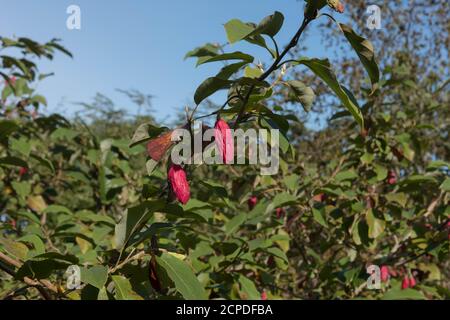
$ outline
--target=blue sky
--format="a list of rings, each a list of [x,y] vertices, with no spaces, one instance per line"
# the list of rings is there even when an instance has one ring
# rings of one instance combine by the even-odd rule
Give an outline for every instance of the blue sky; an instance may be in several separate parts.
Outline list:
[[[281,45],[286,44],[301,22],[304,1],[292,0],[169,0],[164,1],[146,0],[130,0],[126,1],[110,0],[18,0],[12,1],[0,0],[0,30],[2,36],[25,36],[40,41],[47,41],[54,37],[61,38],[64,44],[74,55],[73,60],[61,54],[53,62],[40,64],[41,72],[55,72],[55,76],[45,79],[39,86],[39,92],[47,97],[50,111],[59,109],[69,115],[79,108],[74,102],[89,102],[98,91],[107,95],[119,104],[131,108],[131,104],[115,89],[136,89],[155,96],[154,105],[157,117],[161,119],[173,116],[177,110],[186,105],[193,105],[192,98],[196,88],[204,79],[215,74],[221,66],[216,63],[195,68],[195,60],[182,60],[186,52],[206,42],[226,42],[223,24],[233,18],[257,22],[277,9],[285,15],[285,24],[277,39]],[[67,7],[76,3],[81,9],[81,30],[71,30],[66,29]],[[312,26],[310,33],[308,55],[322,57],[327,56],[320,48],[319,32]],[[263,61],[269,62],[267,53],[260,50],[248,50],[249,45],[243,46],[238,44],[228,49],[248,51]]]

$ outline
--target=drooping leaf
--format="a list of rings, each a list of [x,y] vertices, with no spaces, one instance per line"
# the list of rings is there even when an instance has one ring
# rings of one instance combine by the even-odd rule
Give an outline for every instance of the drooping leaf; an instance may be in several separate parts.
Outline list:
[[[115,296],[116,300],[143,300],[132,288],[130,281],[126,278],[122,276],[116,275],[114,275],[111,277],[115,285]]]
[[[303,58],[297,61],[298,64],[302,64],[306,66],[310,69],[326,83],[330,88],[335,93],[342,103],[353,116],[362,129],[364,127],[364,119],[361,111],[356,100],[352,94],[347,90],[340,85],[334,73],[331,68],[330,62],[326,58],[325,60],[317,59]]]
[[[108,268],[104,266],[94,266],[90,268],[88,268],[84,267],[80,268],[81,274],[81,282],[89,284],[99,289],[102,289],[105,285],[107,281],[108,277]]]
[[[197,105],[210,96],[220,90],[226,89],[229,88],[232,82],[227,80],[216,77],[211,77],[207,79],[197,88],[197,89],[194,96],[194,100]]]
[[[167,253],[163,253],[160,257],[156,257],[158,265],[164,269],[167,273],[169,277],[174,283],[178,292],[187,300],[203,300],[207,299],[207,295],[205,290],[195,275],[190,267],[183,261]]]
[[[371,42],[357,34],[356,34],[352,28],[345,24],[339,24],[339,25],[345,36],[359,57],[369,76],[373,87],[379,82],[380,77],[380,73],[378,65],[375,59],[375,55],[373,46]]]
[[[271,15],[266,17],[260,22],[256,28],[250,35],[250,36],[254,35],[263,34],[273,37],[279,32],[284,22],[284,18],[283,14],[277,11],[275,13]]]
[[[312,88],[308,87],[303,83],[299,81],[295,80],[291,80],[293,81],[289,81],[285,82],[291,91],[296,100],[302,105],[306,113],[310,111],[316,97],[314,92]]]

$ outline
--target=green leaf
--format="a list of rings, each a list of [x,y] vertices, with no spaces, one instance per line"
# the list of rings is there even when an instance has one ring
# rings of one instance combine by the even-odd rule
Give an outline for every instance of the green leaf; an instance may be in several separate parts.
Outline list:
[[[254,61],[254,57],[250,55],[240,52],[235,52],[231,53],[227,53],[219,55],[216,55],[212,57],[207,57],[209,56],[199,58],[197,64],[197,66],[207,63],[222,61],[229,60],[242,60],[247,63],[251,63]]]
[[[3,139],[8,137],[11,133],[16,131],[20,128],[16,122],[8,120],[3,120],[1,121],[0,122],[0,139],[3,140]]]
[[[447,192],[450,192],[450,178],[448,178],[441,184],[440,189]]]
[[[217,55],[219,47],[214,44],[208,43],[203,46],[195,48],[194,50],[190,51],[185,55],[185,59],[193,57],[203,57],[208,56],[208,57]]]
[[[293,95],[296,99],[303,107],[305,111],[305,112],[309,112],[311,109],[313,104],[316,97],[314,92],[312,88],[308,87],[303,83],[301,81],[293,80],[291,81],[284,82],[290,89]]]
[[[325,213],[324,209],[320,210],[315,208],[313,208],[312,211],[314,219],[317,222],[321,225],[326,228],[328,228],[328,224],[325,217]]]
[[[199,104],[204,100],[216,92],[220,90],[229,88],[232,82],[227,80],[216,77],[211,77],[207,79],[198,87],[198,88],[195,93],[194,98],[194,100],[197,105]]]
[[[23,181],[21,182],[15,181],[14,180],[11,184],[14,190],[21,199],[25,200],[28,195],[29,195],[31,191],[31,187],[30,183]]]
[[[23,242],[31,243],[33,245],[34,249],[34,250],[28,252],[28,258],[32,258],[35,256],[40,255],[45,253],[45,245],[40,237],[35,234],[28,234],[18,239],[18,241]],[[32,255],[29,254],[32,253]]]
[[[127,244],[131,237],[148,218],[150,214],[156,211],[162,210],[165,206],[164,200],[156,200],[154,201],[148,201],[141,204],[137,206],[127,209],[119,224],[116,225],[115,230],[115,237],[116,247],[120,249],[124,247]]]
[[[350,180],[354,180],[358,178],[359,177],[355,170],[351,169],[352,170],[343,171],[339,172],[335,177],[335,180],[340,182]]]
[[[207,294],[203,287],[195,275],[190,267],[183,261],[177,258],[172,255],[167,253],[163,253],[160,257],[156,257],[158,265],[164,269],[167,273],[169,277],[174,283],[178,292],[187,300],[207,300]]]
[[[275,13],[271,15],[264,18],[250,35],[251,36],[260,34],[264,34],[273,37],[279,32],[284,22],[284,18],[283,14],[277,11]]]
[[[360,109],[356,100],[352,94],[347,90],[340,85],[333,71],[332,71],[330,63],[328,59],[322,60],[316,59],[303,58],[297,61],[298,64],[302,64],[308,67],[328,85],[337,96],[343,104],[352,115],[357,122],[361,128],[364,128],[364,119]]]
[[[27,246],[20,242],[19,242],[4,238],[4,239],[0,238],[0,244],[6,252],[21,260],[26,260],[27,256],[29,250]]]
[[[242,275],[239,276],[239,281],[241,289],[241,291],[246,294],[247,299],[245,300],[260,300],[260,294],[255,285],[253,281]]]
[[[89,268],[90,269],[84,267],[80,268],[81,270],[81,281],[85,283],[89,284],[99,289],[102,289],[105,285],[107,281],[108,277],[108,268],[104,266],[96,266]]]
[[[54,252],[50,252],[40,255],[36,256],[31,259],[27,260],[17,272],[16,278],[21,279],[27,276],[32,278],[41,279],[46,279],[56,271],[59,270],[65,270],[71,265],[76,265],[80,262],[75,256],[69,255],[64,255]]]
[[[50,160],[46,159],[34,154],[32,154],[31,157],[32,158],[36,160],[43,166],[47,168],[53,173],[55,173],[55,169],[52,162]]]
[[[353,29],[347,25],[343,24],[339,24],[339,25],[345,36],[359,57],[369,76],[373,87],[379,82],[380,77],[380,73],[378,65],[375,59],[374,49],[371,42],[355,33]]]
[[[232,44],[239,41],[244,39],[252,33],[255,29],[251,26],[237,19],[233,19],[228,22],[224,25],[227,36],[227,38],[230,44]]]
[[[388,169],[383,166],[375,164],[374,167],[375,172],[377,175],[377,181],[384,181],[388,176]]]
[[[111,277],[115,285],[115,296],[116,300],[144,300],[134,291],[133,290],[130,281],[126,278],[122,276],[116,275],[115,275]]]
[[[271,205],[268,206],[271,207],[267,210],[270,210],[278,208],[289,205],[293,205],[294,204],[298,201],[297,197],[293,195],[286,192],[281,192],[283,193],[278,193],[273,199]]]
[[[250,78],[258,79],[263,73],[259,68],[253,68],[249,66],[247,66],[244,71],[244,76]]]
[[[386,222],[383,220],[376,218],[372,209],[367,210],[366,219],[369,229],[368,234],[371,239],[375,239],[379,237],[384,231],[386,226]]]
[[[423,294],[423,293],[417,290],[411,289],[391,288],[390,290],[386,292],[382,298],[384,300],[426,300],[426,298]]]
[[[7,156],[9,157],[0,158],[0,165],[6,165],[22,167],[28,168],[28,163],[23,160],[19,158],[15,157]]]
[[[240,213],[234,217],[225,224],[225,231],[226,235],[231,235],[236,232],[239,228],[247,219],[247,214],[245,213]]]

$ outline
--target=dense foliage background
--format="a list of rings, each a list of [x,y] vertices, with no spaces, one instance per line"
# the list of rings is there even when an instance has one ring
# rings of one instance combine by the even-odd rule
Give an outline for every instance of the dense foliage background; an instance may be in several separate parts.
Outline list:
[[[69,120],[58,114],[44,115],[38,111],[47,103],[33,88],[48,75],[38,73],[39,60],[52,59],[55,54],[70,54],[56,39],[42,45],[26,38],[1,38],[0,74],[2,78],[0,107],[0,299],[347,299],[448,299],[450,295],[449,247],[450,185],[449,31],[448,1],[387,1],[378,2],[392,14],[383,17],[384,29],[372,31],[365,28],[365,4],[347,4],[344,15],[332,14],[349,25],[340,25],[328,15],[317,16],[317,12],[343,11],[338,1],[329,1],[332,8],[321,8],[320,2],[308,1],[304,18],[299,14],[299,31],[287,48],[276,42],[276,33],[282,32],[283,16],[278,12],[253,25],[236,19],[225,24],[228,43],[242,41],[268,49],[267,65],[255,65],[260,58],[208,43],[188,53],[186,58],[197,58],[199,63],[224,63],[219,73],[202,84],[193,97],[198,108],[182,111],[176,123],[158,124],[152,116],[151,96],[133,91],[121,91],[140,107],[140,116],[131,117],[102,94],[84,105],[84,112]],[[281,170],[276,176],[261,176],[259,166],[185,166],[191,190],[191,200],[185,205],[178,204],[167,181],[168,153],[161,159],[149,158],[145,145],[176,127],[201,117],[213,126],[217,115],[240,128],[276,128],[281,130]],[[302,57],[302,47],[307,46],[309,24],[320,25],[331,61]],[[366,268],[371,265],[383,267],[381,289],[368,289]],[[79,288],[67,288],[73,277],[65,271],[71,266],[80,266],[81,280]],[[229,100],[222,106],[207,100],[214,92],[227,89]]]

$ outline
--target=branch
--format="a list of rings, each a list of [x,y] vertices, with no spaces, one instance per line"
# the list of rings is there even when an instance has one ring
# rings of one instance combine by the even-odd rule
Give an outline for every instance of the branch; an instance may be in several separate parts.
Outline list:
[[[49,293],[45,289],[45,288],[55,293],[59,293],[57,287],[47,280],[43,280],[37,281],[27,277],[25,277],[22,281],[28,285],[36,288],[46,300],[53,300]],[[0,252],[0,261],[8,265],[19,268],[23,265],[20,262]],[[7,273],[14,277],[15,273],[13,270],[6,267],[1,267],[0,264],[1,269]]]
[[[269,69],[262,75],[258,79],[259,81],[263,81],[268,78],[273,71],[277,70],[280,66],[279,64],[290,50],[295,47],[296,47],[301,36],[307,26],[312,20],[310,19],[304,18],[302,24],[297,32],[283,51],[275,60]],[[242,105],[235,122],[234,127],[236,129],[243,117],[245,112],[245,109],[248,103],[250,97],[256,85],[252,85],[249,90],[244,99]]]

